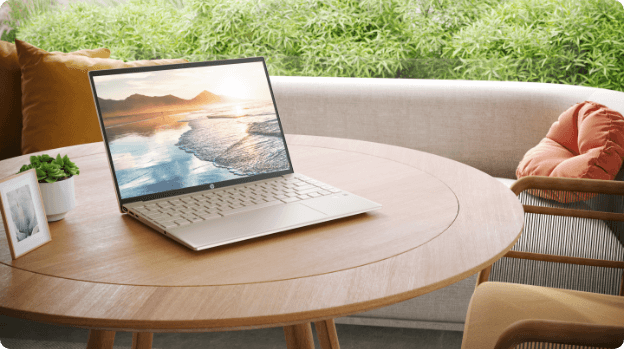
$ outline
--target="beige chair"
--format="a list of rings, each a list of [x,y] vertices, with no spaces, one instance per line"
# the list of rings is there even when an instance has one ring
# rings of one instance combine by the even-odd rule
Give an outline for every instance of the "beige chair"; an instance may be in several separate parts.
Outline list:
[[[624,340],[624,204],[624,182],[540,177],[526,177],[514,183],[511,188],[519,197],[525,208],[525,226],[521,239],[504,258],[480,272],[467,314],[462,345],[462,349],[514,348],[619,348]],[[545,198],[558,198],[557,202]]]

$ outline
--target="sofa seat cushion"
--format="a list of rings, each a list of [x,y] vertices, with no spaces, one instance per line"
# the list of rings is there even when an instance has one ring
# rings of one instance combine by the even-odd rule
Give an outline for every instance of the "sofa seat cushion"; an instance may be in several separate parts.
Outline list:
[[[498,338],[507,327],[518,321],[530,319],[550,320],[596,324],[614,326],[622,326],[624,322],[624,297],[607,295],[585,292],[516,284],[493,282],[485,282],[477,287],[471,299],[466,320],[462,345],[462,349],[477,348],[493,348]]]
[[[169,59],[146,61],[125,62],[117,60],[79,55],[48,52],[16,39],[17,54],[22,76],[22,111],[23,117],[22,140],[22,154],[78,144],[102,141],[101,133],[87,72],[93,70],[159,65],[188,62],[183,59]]]
[[[553,124],[545,138],[536,146],[527,152],[517,168],[516,175],[518,179],[527,176],[543,176],[613,180],[621,168],[624,157],[624,118],[620,113],[600,104],[593,102],[582,102],[571,107],[559,116],[558,121]],[[558,201],[565,202],[556,197],[551,197]]]
[[[14,44],[0,40],[0,87],[0,121],[0,140],[0,160],[21,155],[22,111],[21,74],[18,59],[17,50]],[[82,50],[70,53],[73,55],[79,55],[90,57],[109,58],[110,54],[110,50],[103,48],[89,50]],[[62,54],[57,52],[54,54]]]

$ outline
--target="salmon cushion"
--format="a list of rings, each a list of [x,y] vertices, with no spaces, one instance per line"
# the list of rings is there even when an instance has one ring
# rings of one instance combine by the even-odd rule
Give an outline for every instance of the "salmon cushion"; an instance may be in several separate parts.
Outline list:
[[[541,140],[539,144],[527,152],[517,168],[516,173],[518,179],[527,176],[543,176],[613,180],[622,166],[624,155],[624,117],[620,113],[600,104],[587,101],[573,106],[560,115],[557,122],[553,124],[545,138]],[[565,198],[552,192],[547,195],[538,195],[543,197],[561,202],[576,201],[583,198]]]

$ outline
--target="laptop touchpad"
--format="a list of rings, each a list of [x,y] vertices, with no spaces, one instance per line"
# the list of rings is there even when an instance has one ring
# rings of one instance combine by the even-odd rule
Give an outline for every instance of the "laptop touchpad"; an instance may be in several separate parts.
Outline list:
[[[171,230],[171,234],[186,241],[195,248],[202,248],[208,245],[215,246],[244,239],[250,237],[248,232],[253,229],[259,233],[250,236],[255,237],[302,226],[317,221],[323,220],[327,215],[299,203],[294,204],[273,206],[246,212],[241,215],[233,215]]]

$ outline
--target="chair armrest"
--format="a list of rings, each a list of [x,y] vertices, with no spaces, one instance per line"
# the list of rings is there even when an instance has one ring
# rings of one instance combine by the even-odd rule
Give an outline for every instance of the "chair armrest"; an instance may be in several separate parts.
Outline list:
[[[514,323],[505,329],[496,342],[495,349],[513,349],[518,344],[530,342],[539,342],[596,347],[603,348],[618,348],[624,343],[624,325],[620,327],[558,321],[548,320],[523,320]]]
[[[624,195],[624,181],[570,178],[535,176],[527,176],[518,180],[511,185],[510,189],[518,196],[524,191],[533,189],[540,190],[547,190],[617,195]],[[611,268],[624,268],[624,261],[619,261],[585,258],[525,252],[511,250],[504,257],[513,258],[591,266]],[[523,205],[525,213],[531,213],[584,218],[612,221],[624,221],[624,212],[610,212],[585,210],[566,208]],[[481,271],[478,276],[477,285],[488,280],[491,269],[491,266]],[[623,276],[621,291],[624,296],[624,278]]]
[[[510,188],[517,196],[523,191],[529,189],[558,190],[563,190],[579,192],[586,192],[607,194],[624,195],[624,181],[618,181],[580,178],[544,177],[546,176],[528,176],[520,179],[513,183]]]
[[[616,195],[624,195],[624,182],[604,180],[534,176],[528,176],[520,179],[511,185],[511,190],[517,195],[526,190],[536,189],[543,190],[558,190],[578,192],[607,194]],[[573,264],[612,268],[624,268],[624,261],[614,261],[562,256],[533,253],[517,251],[509,251],[505,257]],[[527,205],[522,205],[526,213],[533,213],[575,217],[606,220],[624,221],[624,214],[620,213],[581,210],[575,209],[546,207]]]

